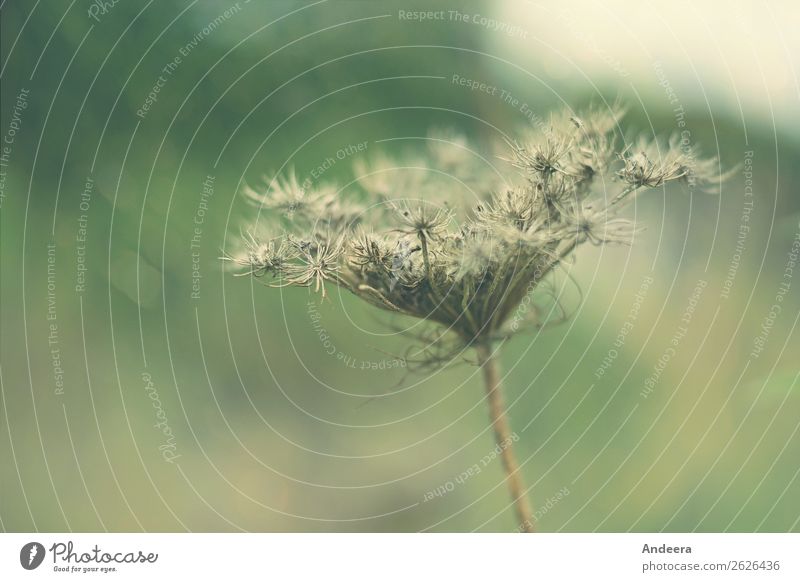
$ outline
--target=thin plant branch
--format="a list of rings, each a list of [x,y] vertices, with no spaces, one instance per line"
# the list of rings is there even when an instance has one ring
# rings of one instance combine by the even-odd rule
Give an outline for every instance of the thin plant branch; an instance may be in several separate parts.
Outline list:
[[[497,356],[493,354],[492,346],[488,344],[479,344],[475,349],[483,375],[491,425],[493,429],[497,447],[499,448],[508,488],[514,507],[520,531],[532,534],[535,530],[535,525],[532,507],[528,497],[522,474],[513,449],[514,440],[505,404]]]

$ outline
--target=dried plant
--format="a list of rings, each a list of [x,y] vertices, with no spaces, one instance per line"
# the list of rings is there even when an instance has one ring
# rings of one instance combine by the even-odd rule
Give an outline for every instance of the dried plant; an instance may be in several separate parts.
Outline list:
[[[306,187],[293,176],[273,179],[263,193],[248,189],[245,195],[264,211],[272,236],[258,236],[255,228],[242,238],[242,252],[225,256],[246,275],[271,277],[271,286],[308,286],[325,297],[331,284],[345,289],[378,309],[436,323],[447,333],[437,333],[438,352],[429,347],[428,361],[443,361],[466,348],[474,348],[478,364],[482,367],[491,419],[521,531],[534,531],[533,514],[511,444],[511,431],[503,399],[496,350],[497,342],[541,321],[520,321],[518,306],[581,244],[630,243],[636,231],[630,221],[619,216],[641,190],[681,181],[699,189],[719,182],[716,160],[702,160],[674,139],[666,142],[622,140],[618,129],[623,110],[614,106],[606,111],[591,110],[579,118],[567,112],[552,115],[549,126],[535,134],[507,144],[508,154],[502,159],[512,165],[500,181],[492,171],[483,172],[463,139],[446,134],[430,139],[429,161],[406,165],[416,169],[413,178],[393,179],[391,163],[385,158],[355,165],[361,191],[351,193],[324,186]],[[464,201],[441,198],[454,187],[438,178],[444,172],[479,192],[481,200],[459,213]]]

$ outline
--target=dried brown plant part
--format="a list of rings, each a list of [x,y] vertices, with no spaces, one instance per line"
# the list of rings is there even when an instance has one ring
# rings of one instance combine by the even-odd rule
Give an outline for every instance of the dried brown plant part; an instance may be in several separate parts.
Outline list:
[[[630,244],[638,230],[620,214],[643,191],[678,182],[700,190],[712,188],[731,173],[719,175],[717,159],[703,159],[675,137],[662,141],[641,138],[618,147],[624,110],[618,103],[604,110],[593,108],[579,115],[569,109],[551,116],[550,126],[539,128],[539,133],[506,142],[508,169],[501,186],[495,169],[478,162],[462,137],[434,133],[429,159],[454,175],[469,175],[471,184],[485,187],[469,212],[430,163],[395,164],[386,158],[356,163],[358,191],[342,191],[327,185],[301,183],[293,173],[268,180],[263,193],[249,188],[244,193],[273,231],[267,237],[248,232],[240,237],[238,252],[223,252],[224,259],[241,274],[267,278],[276,286],[306,286],[326,297],[328,286],[337,285],[384,312],[414,318],[423,329],[440,330],[433,336],[414,331],[422,346],[410,361],[408,371],[429,372],[462,358],[465,350],[474,350],[483,373],[490,416],[521,531],[533,530],[532,512],[508,436],[512,434],[504,406],[498,366],[499,355],[491,346],[529,328],[540,328],[553,322],[519,316],[520,306],[529,294],[545,290],[552,273],[570,259],[580,245]],[[556,295],[553,319],[562,320],[567,316]],[[485,167],[486,180],[479,175]]]

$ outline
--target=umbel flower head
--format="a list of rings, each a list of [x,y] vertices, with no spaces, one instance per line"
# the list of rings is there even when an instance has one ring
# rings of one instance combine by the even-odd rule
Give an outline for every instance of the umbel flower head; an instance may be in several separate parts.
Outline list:
[[[389,185],[391,174],[389,161],[381,157],[378,166],[385,169],[360,181],[360,193],[337,192],[334,187],[302,185],[293,174],[272,180],[265,192],[246,191],[248,200],[258,205],[275,231],[263,241],[250,233],[242,238],[242,253],[229,258],[248,275],[273,277],[272,286],[306,286],[325,296],[331,285],[339,286],[378,308],[439,323],[451,331],[467,346],[509,335],[509,320],[524,296],[559,266],[580,244],[630,243],[636,230],[620,213],[642,190],[680,181],[704,187],[718,179],[715,160],[702,160],[675,140],[664,142],[639,141],[623,147],[615,147],[622,109],[617,107],[607,112],[590,111],[584,116],[562,113],[552,116],[550,126],[522,141],[510,143],[507,159],[517,171],[511,171],[506,184],[481,194],[484,198],[460,216],[451,209],[464,206],[458,200],[440,201],[446,183],[433,185],[415,179],[412,192],[400,193]],[[434,164],[440,159],[449,174],[469,176],[476,184],[493,184],[491,179],[475,180],[476,169],[463,139],[439,133],[428,152]],[[437,201],[422,198],[424,193],[436,189]],[[456,150],[447,152],[446,144],[453,144]],[[360,161],[361,172],[369,166]]]
[[[335,188],[299,182],[294,175],[271,180],[265,192],[247,191],[247,197],[266,217],[270,236],[256,237],[254,229],[242,236],[240,253],[225,257],[244,275],[269,278],[272,287],[305,286],[325,297],[331,285],[342,288],[379,309],[439,324],[426,338],[445,347],[422,361],[424,366],[447,362],[464,347],[472,347],[482,368],[491,423],[521,532],[534,531],[533,513],[512,447],[512,433],[503,400],[494,342],[524,328],[516,315],[529,292],[546,289],[546,279],[582,244],[630,244],[636,231],[632,223],[620,215],[641,191],[679,181],[700,190],[720,182],[716,160],[700,159],[691,148],[675,139],[664,142],[639,140],[630,145],[616,146],[622,109],[617,107],[606,112],[590,111],[580,117],[567,112],[554,115],[545,130],[509,144],[505,160],[512,164],[503,184],[498,183],[495,172],[483,171],[463,139],[443,132],[430,136],[427,162],[416,161],[405,166],[406,175],[384,158],[355,164],[360,192],[339,192]],[[455,195],[455,182],[478,194],[478,201],[470,207]]]

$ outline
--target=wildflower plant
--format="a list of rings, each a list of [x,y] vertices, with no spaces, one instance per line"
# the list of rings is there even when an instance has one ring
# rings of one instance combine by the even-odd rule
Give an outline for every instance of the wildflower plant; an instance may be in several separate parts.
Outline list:
[[[527,137],[508,142],[503,160],[510,165],[502,180],[478,170],[464,139],[448,134],[431,137],[427,163],[417,162],[412,168],[445,168],[445,173],[479,191],[480,198],[470,209],[460,200],[441,198],[452,186],[430,182],[433,170],[393,183],[388,159],[379,157],[371,167],[362,161],[356,163],[359,191],[340,192],[330,186],[302,185],[293,174],[273,179],[264,192],[247,188],[245,195],[265,215],[269,235],[255,235],[263,230],[254,228],[241,238],[242,251],[225,256],[242,274],[268,278],[268,285],[308,287],[325,298],[332,286],[344,289],[378,309],[434,323],[441,331],[435,338],[447,348],[430,357],[434,362],[472,348],[482,369],[491,421],[521,531],[534,531],[533,513],[511,443],[511,431],[503,399],[496,351],[497,343],[525,329],[515,314],[527,294],[538,290],[581,244],[630,244],[637,229],[622,213],[641,191],[681,181],[696,189],[712,186],[720,180],[716,160],[701,159],[674,139],[666,142],[622,139],[619,124],[624,110],[615,106],[606,111],[590,110],[580,117],[564,112],[553,115],[548,126]]]

